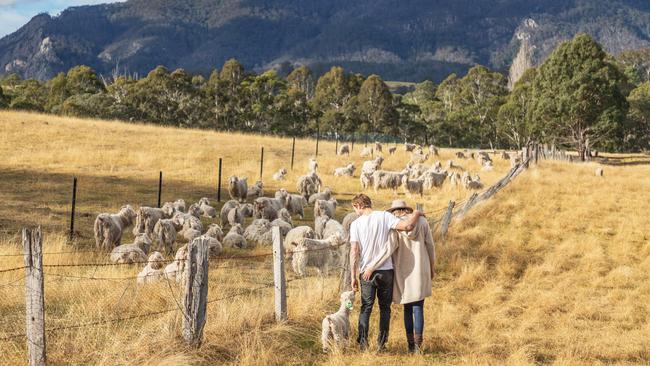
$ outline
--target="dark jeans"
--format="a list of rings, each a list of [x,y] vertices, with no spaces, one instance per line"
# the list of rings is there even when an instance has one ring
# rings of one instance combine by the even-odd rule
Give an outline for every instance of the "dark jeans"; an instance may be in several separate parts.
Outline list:
[[[361,306],[358,327],[358,342],[362,348],[366,348],[368,344],[367,340],[369,327],[369,322],[376,295],[379,305],[380,313],[378,343],[381,349],[388,338],[390,320],[393,285],[393,270],[378,270],[373,273],[369,282],[360,277]]]
[[[414,334],[423,334],[424,320],[424,311],[423,313],[424,299],[419,301],[410,303],[403,305],[404,309],[404,324],[407,335]]]

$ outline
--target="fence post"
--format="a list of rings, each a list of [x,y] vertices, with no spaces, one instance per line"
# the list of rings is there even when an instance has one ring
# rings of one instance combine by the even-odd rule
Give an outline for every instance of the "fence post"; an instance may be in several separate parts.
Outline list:
[[[71,211],[70,226],[69,237],[69,241],[72,242],[74,238],[74,222],[75,218],[76,202],[77,182],[77,178],[75,176],[73,179],[73,190],[72,194]]]
[[[320,133],[320,125],[318,122],[317,129],[317,138],[316,142],[315,157],[316,159],[318,156],[319,145]]]
[[[272,229],[274,263],[275,309],[276,322],[286,321],[287,319],[286,284],[284,265],[284,252],[282,235],[278,226],[274,226]]]
[[[453,210],[455,206],[455,201],[449,201],[448,207],[447,210],[443,216],[441,220],[441,243],[444,243],[445,238],[452,216]]]
[[[295,147],[295,137],[293,137],[292,145],[291,160],[291,170],[293,170],[294,165]]]
[[[262,154],[260,156],[260,182],[262,179],[262,174],[264,171],[264,146],[262,146]]]
[[[338,133],[336,133],[335,151],[335,155],[338,155],[338,146],[339,140]]]
[[[352,136],[351,147],[351,152],[355,151],[354,150],[355,137],[355,133],[353,132]]]
[[[188,255],[186,267],[187,274],[182,308],[184,317],[182,335],[186,343],[191,346],[198,348],[201,344],[206,317],[208,285],[209,243],[207,239],[201,238],[197,238],[188,244]]]
[[[366,133],[365,136],[365,145],[363,146],[367,147],[368,141],[368,133]]]
[[[219,158],[218,167],[218,174],[217,193],[217,201],[220,202],[221,200],[221,194],[222,174],[222,158]]]
[[[158,196],[157,205],[158,208],[162,207],[161,206],[161,202],[162,184],[163,174],[161,170],[159,173]]]
[[[26,334],[28,346],[28,357],[30,366],[45,366],[46,360],[45,323],[44,300],[44,287],[42,267],[42,233],[40,225],[38,228],[30,230],[26,228],[22,229],[23,248],[25,271],[26,329]]]

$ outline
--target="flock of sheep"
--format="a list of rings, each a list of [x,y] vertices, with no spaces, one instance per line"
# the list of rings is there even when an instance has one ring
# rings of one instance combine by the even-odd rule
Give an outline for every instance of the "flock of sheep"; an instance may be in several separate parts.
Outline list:
[[[137,277],[139,283],[154,282],[164,278],[182,281],[187,257],[187,243],[173,251],[180,238],[186,243],[199,239],[208,241],[211,256],[218,256],[224,248],[242,249],[257,246],[272,246],[272,228],[278,226],[284,240],[284,246],[296,276],[306,276],[306,267],[315,267],[321,275],[327,275],[329,268],[342,266],[349,249],[349,226],[357,218],[354,212],[347,214],[341,222],[335,219],[337,203],[330,188],[324,187],[318,172],[318,162],[310,158],[307,174],[298,177],[295,194],[283,188],[276,191],[273,197],[266,197],[261,180],[249,186],[246,177],[229,177],[228,190],[231,199],[224,204],[219,212],[211,205],[208,197],[188,206],[183,199],[165,203],[161,208],[141,207],[136,211],[129,205],[124,206],[115,214],[103,213],[98,215],[93,226],[97,247],[111,251],[110,258],[113,263],[147,263]],[[404,144],[405,150],[411,153],[411,159],[402,171],[388,171],[380,169],[384,159],[382,155],[364,162],[359,176],[362,188],[393,189],[403,188],[407,194],[422,194],[423,190],[441,186],[448,178],[453,186],[461,185],[468,189],[479,189],[483,186],[477,174],[473,176],[451,160],[443,167],[439,161],[430,166],[424,165],[430,156],[438,156],[438,150],[432,145],[426,155],[418,145]],[[292,217],[298,216],[303,220],[307,206],[313,207],[314,226],[294,226]],[[469,153],[485,171],[492,169],[492,160],[487,152]],[[334,170],[333,175],[353,177],[356,166],[350,164]],[[134,243],[121,245],[122,235],[133,224]],[[365,148],[361,155],[372,155],[383,150],[381,144],[376,143],[374,148]],[[273,179],[279,181],[286,180],[287,171],[283,168],[273,174]],[[350,154],[349,145],[341,145],[338,155]],[[505,151],[501,157],[515,161],[521,157],[510,157]],[[201,220],[202,216],[212,221],[206,228]],[[253,218],[252,222],[244,228],[245,218]],[[168,265],[164,255],[175,256]],[[457,152],[457,158],[469,158],[462,152]],[[394,154],[396,147],[391,147],[388,154]]]

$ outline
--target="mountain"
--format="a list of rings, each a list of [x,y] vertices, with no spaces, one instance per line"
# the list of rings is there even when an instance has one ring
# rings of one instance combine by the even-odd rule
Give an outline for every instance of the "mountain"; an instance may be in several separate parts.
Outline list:
[[[247,69],[284,68],[290,64],[308,64],[317,74],[336,64],[352,71],[365,74],[376,73],[389,80],[418,81],[425,79],[440,80],[452,72],[463,73],[476,62],[504,72],[511,65],[522,43],[521,33],[526,32],[526,53],[531,59],[518,61],[516,65],[536,64],[545,58],[559,42],[579,32],[589,33],[613,54],[650,45],[650,1],[641,0],[350,0],[131,0],[122,3],[68,8],[57,16],[39,14],[17,31],[0,39],[0,73],[17,73],[25,77],[46,79],[77,64],[86,64],[105,74],[115,71],[143,75],[161,63],[171,69],[180,67],[193,72],[206,72],[219,67],[229,58],[237,58]]]

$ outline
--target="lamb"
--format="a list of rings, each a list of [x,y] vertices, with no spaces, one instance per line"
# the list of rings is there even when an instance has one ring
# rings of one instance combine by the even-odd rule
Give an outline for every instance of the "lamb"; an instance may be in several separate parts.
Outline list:
[[[369,157],[373,155],[373,149],[370,147],[364,147],[361,152],[360,155],[362,157]]]
[[[272,201],[279,202],[276,200],[265,197],[261,197],[256,199],[253,204],[254,208],[253,217],[257,219],[261,219],[274,220],[278,217],[279,206]]]
[[[361,173],[364,174],[373,174],[376,170],[380,169],[384,160],[383,157],[379,156],[378,157],[372,160],[366,161],[362,164]]]
[[[328,186],[323,192],[317,193],[314,194],[309,197],[308,203],[311,205],[315,204],[316,200],[328,200],[332,197],[332,192],[330,188]]]
[[[242,234],[244,232],[241,224],[236,224],[230,228],[228,234],[224,237],[223,242],[223,247],[230,248],[237,248],[242,249],[248,247],[246,240]]]
[[[381,189],[390,189],[397,190],[402,183],[402,178],[406,173],[407,171],[397,172],[378,170],[373,173],[372,177],[373,183],[373,187],[375,192]]]
[[[158,252],[154,252],[149,256],[147,265],[144,268],[137,276],[137,283],[141,284],[152,283],[159,281],[163,277],[164,273],[164,258],[162,254]]]
[[[239,206],[232,209],[228,212],[228,224],[232,226],[236,224],[243,224],[244,218],[243,220],[243,215],[241,211],[241,206],[240,208]]]
[[[337,312],[326,316],[322,322],[322,328],[321,339],[323,352],[326,353],[334,347],[341,349],[345,349],[348,345],[350,330],[350,325],[349,318],[350,312],[353,308],[353,304],[355,299],[355,291],[348,291],[342,293],[340,296],[340,307]]]
[[[411,180],[408,175],[402,175],[402,186],[405,192],[409,197],[413,194],[419,194],[421,197],[423,194],[423,190],[424,180],[422,179],[415,180]]]
[[[164,272],[166,279],[174,280],[182,284],[186,274],[186,263],[188,255],[187,248],[187,244],[178,249],[175,255],[173,262],[169,264],[165,267]]]
[[[247,184],[247,178],[243,177],[231,176],[229,179],[229,185],[228,190],[231,200],[237,200],[238,202],[242,202],[246,200],[248,191]]]
[[[344,144],[340,146],[337,154],[340,155],[345,155],[349,156],[350,152],[350,147],[348,144]]]
[[[429,150],[429,154],[435,156],[439,156],[439,153],[438,148],[433,145],[429,145],[428,150]]]
[[[228,222],[228,213],[234,208],[239,206],[239,205],[238,201],[234,200],[228,200],[222,207],[220,213],[220,217],[221,225],[223,226],[227,224]]]
[[[397,147],[389,147],[388,151],[390,155],[394,155],[395,151],[396,153]]]
[[[466,159],[466,157],[463,152],[456,152],[456,154],[455,154],[457,158],[462,159]]]
[[[314,217],[322,215],[326,215],[331,218],[333,218],[336,210],[337,203],[336,199],[331,199],[329,200],[316,200],[314,207]]]
[[[316,267],[320,276],[328,276],[329,265],[332,259],[332,254],[330,249],[339,239],[334,236],[323,240],[302,238],[298,240],[298,244],[293,252],[292,261],[292,268],[295,274],[301,277],[306,276],[306,267]]]
[[[346,176],[353,177],[353,172],[354,174],[355,167],[353,163],[351,163],[344,167],[335,168],[334,173],[333,171],[334,176]]]
[[[264,219],[256,219],[244,230],[243,237],[246,239],[247,243],[253,244],[261,246],[271,246],[273,242],[271,228],[271,224],[270,220]]]
[[[142,206],[139,209],[137,213],[135,226],[133,230],[133,234],[136,235],[140,233],[146,233],[151,239],[153,236],[153,229],[157,221],[163,218],[165,215],[162,209]]]
[[[94,223],[94,234],[96,242],[96,247],[101,247],[105,249],[113,248],[120,245],[123,233],[126,228],[133,224],[133,220],[137,216],[130,204],[122,207],[117,214],[102,213],[98,215]]]
[[[173,244],[176,239],[177,234],[172,219],[160,219],[156,224],[153,231],[154,237],[158,245],[159,251],[164,249],[167,254],[171,254],[173,249]]]
[[[258,198],[264,196],[263,185],[262,181],[257,181],[253,186],[249,187],[247,194],[247,198],[249,199],[253,199]]]
[[[374,150],[377,152],[382,152],[382,147],[381,143],[380,143],[376,141],[375,144]]]
[[[216,239],[220,242],[222,242],[224,237],[224,234],[222,228],[217,224],[211,224],[205,234],[205,235],[210,236]]]
[[[209,199],[206,197],[204,197],[199,200],[198,205],[201,211],[203,216],[211,218],[216,218],[217,216],[217,212],[215,208],[211,206],[210,205]]]
[[[306,175],[299,177],[297,184],[297,191],[306,199],[308,199],[310,195],[314,194],[318,191],[317,187],[315,183],[310,175]]]
[[[311,172],[316,172],[317,168],[318,168],[318,164],[315,158],[310,158],[310,160],[308,162],[308,170],[311,174]]]
[[[297,246],[300,239],[303,238],[308,238],[313,239],[317,237],[316,233],[311,227],[307,226],[299,226],[290,230],[284,238],[284,242],[283,243],[286,253],[290,256]]]
[[[434,187],[441,187],[443,184],[447,176],[447,171],[439,171],[441,172],[435,171],[430,170],[426,172],[422,175],[423,180],[423,189],[431,189]]]
[[[288,171],[284,168],[280,168],[277,172],[273,174],[272,179],[275,181],[281,181],[285,179],[287,172]]]
[[[405,142],[404,144],[405,150],[406,152],[410,152],[414,151],[417,145]]]

